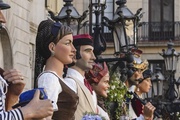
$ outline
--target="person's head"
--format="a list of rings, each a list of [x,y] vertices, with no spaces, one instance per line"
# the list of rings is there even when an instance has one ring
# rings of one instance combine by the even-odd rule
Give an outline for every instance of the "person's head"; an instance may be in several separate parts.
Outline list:
[[[37,73],[35,74],[37,75],[42,71],[43,67],[48,60],[50,59],[54,59],[60,63],[64,64],[68,64],[72,63],[72,60],[74,56],[76,51],[72,43],[73,43],[73,38],[72,34],[73,32],[71,28],[67,26],[63,25],[59,22],[54,22],[50,20],[44,20],[39,24],[36,39],[36,64],[35,68]]]
[[[131,66],[127,73],[128,83],[131,85],[129,86],[133,85],[137,85],[139,82],[139,81],[143,79],[143,74],[142,76],[143,70],[144,72],[147,68],[149,64],[148,64],[147,60],[146,60],[142,62],[141,57],[142,51],[138,49],[133,49],[132,51],[134,59],[133,63],[132,63],[128,66]]]
[[[129,71],[127,71],[132,73],[129,73],[133,75],[129,76],[128,77],[128,82],[130,86],[133,85],[137,85],[142,78],[143,80],[142,70],[141,69],[133,68]]]
[[[92,68],[94,64],[94,60],[96,59],[94,54],[93,51],[94,50],[93,45],[93,38],[88,34],[79,34],[81,35],[77,35],[73,36],[73,44],[77,51],[76,52],[76,61],[75,65],[81,69],[85,71],[92,69]]]
[[[6,20],[1,10],[9,9],[11,7],[9,5],[3,2],[3,0],[0,0],[0,24],[2,23],[6,23]],[[1,26],[2,25],[0,25],[0,26]]]
[[[144,71],[143,74],[143,78],[139,83],[137,86],[137,92],[140,92],[142,95],[142,93],[146,93],[149,92],[150,89],[152,85],[151,82],[152,73],[150,69],[148,69]]]
[[[107,97],[107,91],[109,87],[109,73],[108,68],[105,62],[103,63],[98,63],[94,65],[92,69],[88,71],[85,75],[86,78],[91,85],[93,89],[97,94],[103,97]]]

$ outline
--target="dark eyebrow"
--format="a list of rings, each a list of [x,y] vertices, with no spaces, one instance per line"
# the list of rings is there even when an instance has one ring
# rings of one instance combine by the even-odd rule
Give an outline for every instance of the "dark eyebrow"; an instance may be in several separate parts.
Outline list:
[[[67,39],[65,40],[71,43],[73,43],[73,40],[69,39]]]
[[[84,49],[84,51],[88,51],[92,50],[93,52],[93,49],[91,48],[88,48]]]

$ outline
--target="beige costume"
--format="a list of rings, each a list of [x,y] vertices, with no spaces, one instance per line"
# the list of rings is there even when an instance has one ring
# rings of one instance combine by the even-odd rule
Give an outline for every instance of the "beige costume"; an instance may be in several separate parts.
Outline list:
[[[84,78],[79,72],[74,69],[68,68],[68,69],[65,79],[64,77],[64,81],[68,84],[69,84],[70,88],[74,90],[77,94],[79,98],[79,100],[76,111],[75,112],[75,119],[77,120],[81,120],[83,116],[86,112],[90,112],[97,113],[97,98],[95,93],[93,90],[93,96],[88,89],[84,84]]]
[[[77,120],[81,120],[82,118],[84,113],[87,112],[91,112],[96,113],[96,109],[94,105],[93,103],[92,105],[93,101],[92,96],[88,89],[87,90],[86,86],[82,85],[84,84],[82,83],[78,80],[71,78],[76,81],[77,85],[77,91],[79,98],[79,103],[77,107],[77,109],[75,113],[75,119]]]

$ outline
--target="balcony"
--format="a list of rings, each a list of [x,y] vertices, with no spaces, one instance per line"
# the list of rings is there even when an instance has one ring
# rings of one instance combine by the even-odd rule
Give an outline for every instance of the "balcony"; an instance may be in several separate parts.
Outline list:
[[[169,39],[173,40],[174,43],[176,43],[176,45],[180,45],[180,21],[176,21],[178,22],[163,22],[165,23],[157,22],[141,22],[142,26],[138,28],[137,34],[138,32],[138,39],[137,37],[138,42],[138,46],[162,46],[166,46],[167,41],[171,40]],[[104,27],[103,30],[104,31],[103,35],[108,43],[112,43],[113,41],[113,37],[111,31],[106,27]],[[94,33],[90,34],[93,35],[93,34]],[[88,29],[87,27],[86,29]]]
[[[141,22],[142,26],[138,29],[138,42],[149,41],[153,42],[158,41],[166,41],[170,39],[172,39],[174,41],[180,41],[180,22],[166,22],[162,23],[158,22]]]

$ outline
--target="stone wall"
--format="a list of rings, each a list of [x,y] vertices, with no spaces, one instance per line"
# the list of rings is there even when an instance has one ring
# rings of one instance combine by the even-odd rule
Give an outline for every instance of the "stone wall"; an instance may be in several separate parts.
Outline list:
[[[26,82],[26,86],[25,89],[28,89],[33,88],[33,78],[34,62],[35,40],[37,27],[41,20],[46,19],[47,13],[45,9],[45,1],[43,0],[8,0],[4,2],[7,2],[11,7],[12,8],[2,12],[5,14],[5,18],[7,19],[7,23],[5,25],[7,28],[7,32],[9,33],[10,43],[12,49],[12,53],[13,63],[12,68],[15,68],[21,71],[24,76]]]

